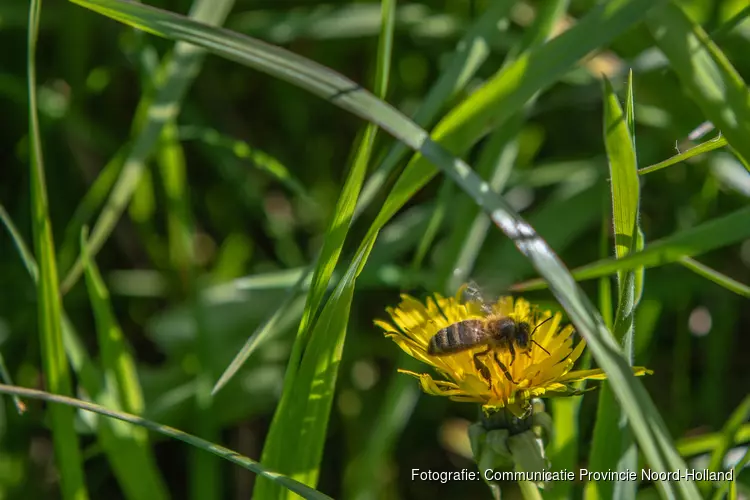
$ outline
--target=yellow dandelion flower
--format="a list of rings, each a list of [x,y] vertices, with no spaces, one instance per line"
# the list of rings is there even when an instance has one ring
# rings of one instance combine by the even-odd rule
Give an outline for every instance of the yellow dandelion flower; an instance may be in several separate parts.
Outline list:
[[[523,298],[502,297],[487,310],[479,300],[463,299],[463,286],[455,297],[444,298],[437,294],[427,299],[425,304],[407,295],[402,295],[402,303],[396,308],[386,308],[393,322],[375,320],[376,324],[409,355],[434,367],[444,379],[437,379],[428,374],[398,370],[417,378],[425,392],[432,395],[447,396],[452,400],[481,403],[486,414],[505,407],[519,417],[527,414],[531,399],[537,397],[554,397],[581,394],[572,385],[584,379],[605,379],[605,373],[600,369],[571,371],[575,362],[583,352],[586,342],[582,339],[574,346],[572,325],[561,327],[562,313],[538,312]],[[506,343],[496,343],[490,348],[484,344],[446,354],[430,354],[430,340],[441,330],[461,321],[509,318],[517,323],[528,323],[530,337],[523,346],[516,343],[512,350]],[[644,367],[633,368],[636,376],[650,373]]]

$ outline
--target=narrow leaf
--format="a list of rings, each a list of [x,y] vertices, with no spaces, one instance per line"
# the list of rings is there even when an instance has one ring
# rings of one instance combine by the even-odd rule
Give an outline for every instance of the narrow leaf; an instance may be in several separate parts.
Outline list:
[[[37,85],[35,59],[42,0],[32,0],[29,5],[29,23],[27,45],[27,61],[29,108],[30,168],[32,228],[35,252],[39,267],[39,285],[37,289],[37,312],[43,370],[46,386],[52,394],[71,395],[72,385],[62,340],[61,321],[61,306],[54,246],[48,204],[37,103]],[[48,409],[50,415],[56,463],[60,476],[62,498],[69,500],[83,500],[88,498],[83,471],[83,462],[74,425],[74,411],[69,407],[54,405]]]
[[[676,2],[670,2],[651,10],[647,18],[647,25],[654,37],[658,46],[668,59],[684,87],[709,120],[719,129],[730,145],[747,164],[750,159],[750,143],[747,139],[750,134],[750,91],[744,81],[725,55],[715,44],[702,28],[691,20]]]

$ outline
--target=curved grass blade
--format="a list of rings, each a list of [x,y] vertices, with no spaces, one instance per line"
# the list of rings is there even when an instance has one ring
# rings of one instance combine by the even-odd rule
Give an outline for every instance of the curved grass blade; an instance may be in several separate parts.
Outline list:
[[[156,79],[159,83],[153,96],[149,95],[144,96],[139,103],[136,121],[142,121],[137,128],[137,135],[132,141],[132,145],[118,178],[110,194],[106,205],[93,227],[89,244],[91,255],[95,256],[113,230],[120,216],[126,207],[137,187],[146,162],[160,138],[162,127],[179,113],[181,101],[201,66],[205,51],[185,43],[177,43],[172,53],[163,60]],[[190,13],[194,18],[210,24],[222,24],[234,4],[234,0],[196,0]],[[62,294],[66,293],[77,281],[83,270],[80,256],[68,272],[61,285]]]
[[[750,142],[746,141],[750,133],[750,91],[744,81],[725,55],[715,44],[702,28],[691,20],[675,2],[670,2],[650,11],[647,20],[647,24],[658,46],[668,59],[682,84],[705,115],[721,132],[726,138],[729,144],[743,160],[746,166],[750,160]]]
[[[657,171],[681,162],[698,155],[703,154],[722,147],[726,146],[728,143],[726,138],[722,136],[717,136],[715,138],[698,145],[668,159],[658,163],[638,170],[638,175],[643,175]]]
[[[228,150],[239,159],[250,161],[260,170],[269,174],[285,186],[292,192],[305,199],[305,201],[314,203],[300,181],[276,158],[260,150],[255,149],[246,142],[229,137],[216,130],[211,128],[192,126],[183,126],[178,129],[179,139],[183,141],[192,140],[202,141],[206,144]]]
[[[29,20],[27,46],[27,64],[29,107],[30,165],[32,229],[35,253],[38,261],[39,285],[37,289],[37,313],[43,371],[47,388],[54,394],[69,395],[73,389],[62,339],[61,320],[62,305],[59,290],[55,252],[48,203],[37,103],[37,85],[35,59],[42,0],[32,0],[29,5]],[[83,500],[88,498],[83,470],[83,462],[74,425],[74,411],[68,407],[56,406],[49,409],[56,462],[60,475],[62,498],[69,500]]]
[[[621,259],[636,249],[638,236],[639,202],[639,184],[635,146],[632,83],[632,71],[628,79],[628,92],[625,112],[621,107],[617,97],[610,83],[605,77],[603,81],[604,93],[604,136],[610,171],[613,221],[615,238],[615,257]],[[637,450],[624,413],[617,404],[608,382],[604,381],[599,398],[590,458],[590,464],[594,470],[616,470],[621,471],[637,469]],[[618,273],[618,303],[613,329],[614,336],[622,344],[622,349],[629,364],[633,365],[633,328],[637,299],[636,288],[639,275],[643,275],[642,268]],[[637,482],[626,482],[599,481],[587,483],[587,498],[608,498],[635,499]]]
[[[641,251],[630,254],[622,259],[604,259],[573,270],[571,274],[577,280],[581,281],[610,275],[620,271],[642,267],[648,268],[676,262],[686,257],[693,257],[712,250],[730,245],[750,237],[750,206],[714,219],[694,227],[653,242],[648,245]],[[544,289],[548,285],[541,279],[534,279],[512,286],[513,291],[527,291]]]
[[[358,270],[363,265],[381,228],[435,172],[428,159],[442,168],[481,204],[498,226],[514,240],[519,249],[551,283],[553,292],[588,342],[594,356],[611,378],[615,391],[654,470],[664,471],[685,467],[672,447],[662,420],[642,386],[633,376],[597,312],[548,245],[484,183],[461,161],[456,159],[427,137],[426,133],[391,107],[384,104],[347,79],[315,64],[276,48],[221,30],[207,28],[166,13],[134,4],[100,0],[96,2],[75,1],[99,10],[101,5],[118,6],[117,10],[103,9],[106,14],[158,34],[175,37],[212,48],[216,52],[289,81],[327,98],[341,107],[378,124],[424,156],[418,169],[406,169],[361,246],[350,269]],[[582,56],[610,40],[645,15],[654,2],[616,0],[596,7],[574,28],[515,62],[462,106],[446,120],[441,130],[444,144],[461,149],[467,148],[490,128],[498,124],[520,109],[529,97],[550,84]],[[684,482],[677,484],[686,498],[697,498],[693,483]],[[671,494],[671,484],[658,483],[665,493]]]
[[[234,451],[171,427],[157,423],[135,415],[110,409],[96,404],[81,400],[37,390],[0,384],[0,393],[20,396],[25,398],[42,400],[48,402],[66,406],[70,410],[74,408],[90,412],[131,424],[140,426],[157,433],[181,441],[231,462],[279,484],[304,498],[314,500],[320,500],[331,499],[328,496],[295,480],[271,470],[257,462]]]

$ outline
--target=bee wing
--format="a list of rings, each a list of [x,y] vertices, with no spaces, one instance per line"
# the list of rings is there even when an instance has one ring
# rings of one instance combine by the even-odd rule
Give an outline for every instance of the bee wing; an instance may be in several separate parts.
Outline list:
[[[478,285],[475,281],[471,280],[468,284],[464,292],[464,299],[468,301],[474,301],[479,303],[484,313],[488,314],[492,312],[492,307],[485,299]]]

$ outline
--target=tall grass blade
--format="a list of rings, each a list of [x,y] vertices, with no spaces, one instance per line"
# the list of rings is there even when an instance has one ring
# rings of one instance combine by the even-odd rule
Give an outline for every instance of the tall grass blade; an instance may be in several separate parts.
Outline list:
[[[647,20],[647,24],[658,46],[668,59],[684,87],[708,119],[719,129],[730,145],[744,161],[745,166],[750,160],[750,142],[746,141],[750,133],[750,91],[744,81],[725,55],[715,44],[704,30],[690,19],[676,2],[670,2],[650,11]]]
[[[624,112],[609,81],[604,78],[604,135],[610,170],[612,207],[615,241],[615,255],[619,260],[636,249],[638,234],[639,200],[639,184],[634,135],[632,71],[628,80],[628,93]],[[593,470],[637,470],[637,451],[624,413],[619,407],[606,380],[599,397],[590,460]],[[627,361],[633,365],[633,330],[636,301],[636,274],[644,274],[642,268],[618,273],[618,302],[613,331],[615,338],[620,342]],[[635,499],[637,482],[591,481],[586,486],[586,498],[606,498]]]
[[[96,324],[97,336],[100,348],[106,394],[111,395],[117,408],[122,408],[125,412],[140,415],[144,409],[144,402],[134,360],[130,353],[121,329],[115,317],[109,298],[109,293],[94,262],[90,260],[86,243],[87,236],[85,227],[81,234],[81,249],[87,286]],[[104,446],[112,460],[113,469],[128,499],[165,499],[170,497],[149,444],[147,430],[140,428],[119,428],[115,430],[106,423],[100,426],[107,429],[100,433]]]
[[[229,461],[261,476],[275,482],[307,499],[316,500],[330,499],[330,497],[284,475],[273,471],[263,466],[259,463],[234,451],[171,427],[154,422],[135,415],[110,409],[96,404],[72,398],[37,390],[0,384],[0,393],[20,396],[25,398],[41,400],[65,406],[72,412],[72,407],[142,427],[165,436],[178,440]]]
[[[72,385],[62,340],[61,321],[61,300],[59,292],[55,251],[49,212],[37,103],[36,56],[41,0],[32,0],[29,5],[29,18],[27,48],[27,64],[29,107],[30,167],[32,228],[35,252],[39,266],[39,285],[37,289],[37,312],[43,369],[46,385],[50,392],[64,396],[71,394]],[[83,500],[88,498],[84,477],[82,458],[74,425],[74,412],[70,407],[54,406],[49,409],[56,462],[60,477],[62,498],[69,500]]]
[[[194,78],[200,70],[205,51],[186,43],[177,43],[172,53],[163,60],[157,78],[157,87],[153,96],[149,95],[144,96],[139,103],[139,116],[146,116],[137,128],[137,136],[133,138],[129,154],[124,161],[120,174],[109,196],[107,203],[92,229],[89,245],[91,255],[95,256],[113,230],[118,220],[138,186],[145,164],[159,140],[163,126],[178,115],[181,102]],[[190,16],[208,24],[222,24],[234,4],[234,0],[195,0]],[[83,270],[80,256],[68,272],[61,285],[62,292],[66,293],[77,281]]]

